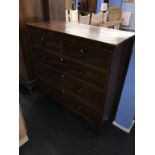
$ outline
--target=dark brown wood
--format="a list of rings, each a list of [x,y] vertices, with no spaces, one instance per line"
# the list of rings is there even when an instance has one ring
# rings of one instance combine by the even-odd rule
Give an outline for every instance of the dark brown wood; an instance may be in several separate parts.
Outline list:
[[[50,20],[49,9],[49,0],[42,0],[43,7],[44,15],[44,19],[45,21],[49,21]]]
[[[131,37],[133,38],[131,38],[127,41],[123,42],[122,47],[123,48],[118,47],[118,50],[125,50],[126,52],[121,55],[123,55],[122,57],[124,58],[121,58],[125,61],[122,61],[120,68],[120,73],[118,79],[120,79],[116,82],[117,84],[117,88],[116,92],[117,91],[115,95],[115,103],[112,108],[113,108],[112,113],[109,114],[109,116],[111,116],[110,120],[113,120],[115,117],[117,110],[120,98],[124,83],[125,78],[127,73],[128,67],[130,60],[130,59],[132,52],[131,52],[133,48],[133,45],[135,41],[135,38]]]
[[[66,38],[68,38],[72,36],[72,39],[69,40],[75,40],[80,41],[85,44],[86,43],[91,43],[93,48],[93,45],[100,46],[99,48],[108,49],[110,53],[114,48],[116,46],[127,39],[133,36],[134,33],[132,32],[119,31],[114,29],[115,30],[104,28],[99,28],[95,26],[88,25],[75,23],[59,21],[52,21],[50,22],[43,22],[33,23],[29,23],[29,26],[33,27],[42,29],[54,32],[58,32],[56,33],[60,36],[63,36],[63,38],[60,39],[62,40],[66,40]],[[64,36],[62,35],[64,34]]]
[[[89,66],[81,65],[81,63],[76,61],[73,61],[73,59],[70,59],[67,57],[51,52],[32,47],[33,52],[32,53],[32,58],[43,62],[57,69],[61,70],[61,72],[74,76],[76,79],[85,81],[86,82],[90,82],[88,83],[94,84],[94,88],[96,86],[101,89],[104,88],[105,84],[106,77],[107,73],[107,71],[103,70],[102,69],[103,73],[94,69]]]
[[[34,60],[35,72],[37,73],[36,75],[40,80],[42,79],[46,79],[46,81],[51,81],[55,83],[53,84],[57,84],[57,83],[62,85],[62,84],[70,91],[78,96],[81,96],[81,98],[84,98],[88,100],[92,103],[91,106],[99,107],[102,103],[103,97],[104,99],[103,93],[102,91],[96,90],[91,87],[91,86],[86,83],[83,84],[82,82],[77,80],[73,77],[70,77],[70,76],[55,69],[50,67],[50,66],[40,62],[36,60],[35,62]],[[93,103],[96,102],[95,104]],[[76,86],[75,84],[76,82]]]
[[[116,47],[113,54],[113,58],[111,66],[111,68],[109,76],[109,81],[111,81],[108,86],[107,91],[105,106],[104,119],[109,119],[113,120],[117,111],[118,106],[120,97],[122,90],[125,78],[127,72],[128,64],[130,59],[133,46],[134,42],[134,37],[132,37],[127,40],[126,40],[120,44],[116,46]],[[123,52],[124,51],[126,52]]]
[[[95,12],[96,12],[97,8],[97,0],[88,0],[88,11]]]
[[[54,21],[48,22],[34,23],[28,24],[28,30],[30,34],[30,43],[33,65],[35,74],[38,80],[38,84],[40,89],[59,102],[76,113],[80,115],[98,127],[101,127],[103,120],[109,119],[115,115],[118,105],[119,99],[122,89],[134,41],[134,33],[108,29],[103,29],[91,26],[85,25]]]
[[[28,22],[32,22],[43,21],[43,13],[42,4],[42,0],[20,0],[19,3],[19,30],[20,48],[20,56],[19,60],[20,64],[20,84],[24,85],[25,86],[29,89],[31,89],[34,85],[36,80],[35,79],[32,69],[32,67],[28,45],[29,44],[28,41],[27,36],[26,23]]]
[[[65,17],[66,5],[65,7],[66,3],[65,0],[48,0],[49,6],[49,16],[50,20],[58,20],[65,21],[66,18]]]
[[[96,12],[97,6],[97,0],[81,0],[81,1],[80,5],[81,3],[80,12]]]

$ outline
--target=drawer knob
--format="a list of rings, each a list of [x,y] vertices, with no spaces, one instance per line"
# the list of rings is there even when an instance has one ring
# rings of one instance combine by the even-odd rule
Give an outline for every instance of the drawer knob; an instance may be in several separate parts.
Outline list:
[[[60,59],[61,63],[63,60],[62,56]]]
[[[77,55],[78,58],[86,56],[86,54],[82,48],[79,53]]]
[[[64,74],[61,74],[61,78],[63,79],[64,78]]]
[[[84,73],[82,71],[78,71],[77,74],[77,76],[80,76]]]
[[[82,54],[84,52],[82,48],[80,51]]]
[[[40,40],[43,41],[44,41],[45,38],[43,37],[42,36]]]
[[[44,45],[45,43],[45,39],[46,38],[42,37],[40,39],[40,45]]]
[[[66,92],[64,90],[60,90],[62,91],[60,92],[64,94]]]

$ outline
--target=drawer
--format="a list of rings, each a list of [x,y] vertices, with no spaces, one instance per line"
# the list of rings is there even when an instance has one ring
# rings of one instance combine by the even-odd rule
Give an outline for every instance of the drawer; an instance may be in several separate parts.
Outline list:
[[[49,87],[51,86],[43,81],[40,81],[40,87],[45,89],[45,92],[54,99],[64,105],[68,108],[84,117],[91,121],[92,121],[96,124],[101,122],[102,120],[102,109],[98,110],[96,110],[96,109],[86,105],[85,103],[84,105],[84,101],[75,96],[74,94],[66,89],[62,86],[61,88],[59,87],[53,88],[55,87]]]
[[[31,46],[31,51],[32,61],[36,60],[47,64],[53,65],[53,67],[59,62],[61,61],[61,58],[51,52],[52,51],[43,50],[35,46]]]
[[[81,65],[72,61],[62,57],[62,62],[60,62],[60,70],[65,73],[72,76],[81,81],[84,81],[95,86],[96,87],[97,87],[103,90],[104,87],[105,89],[105,84],[107,76],[107,73],[109,72],[102,73],[95,70],[96,69],[89,68],[86,66]]]
[[[76,43],[77,44],[70,42],[64,42],[63,45],[63,54],[64,54],[71,57],[75,59],[89,64],[94,65],[101,68],[108,68],[111,62],[111,59],[112,57],[110,53],[106,52],[105,51],[100,49],[100,50],[95,48],[95,47],[80,45],[78,42],[78,44]]]
[[[81,100],[78,99],[72,94],[73,93],[66,90],[51,90],[50,92],[49,90],[49,94],[52,98],[53,97],[60,102],[65,105],[66,105],[66,107],[77,113],[81,115],[89,120],[90,120],[96,123],[101,122],[101,121],[102,115],[101,117],[102,112],[100,111],[95,110],[97,109],[93,109],[88,106],[83,104]]]
[[[52,67],[57,69],[64,73],[65,73],[76,78],[76,79],[84,81],[90,84],[92,84],[97,87],[102,89],[105,88],[106,79],[108,74],[108,70],[103,70],[103,72],[102,73],[96,70],[80,64],[71,60],[68,59],[61,55],[62,56],[59,56],[53,53],[47,51],[43,51],[38,49],[33,49],[32,52],[32,56],[33,60],[37,60],[41,62],[43,62],[51,66]]]
[[[42,30],[38,29],[40,30],[31,30],[31,44],[36,46],[51,50],[51,51],[60,52],[60,41],[58,33],[46,31],[47,30]]]
[[[72,78],[71,78],[64,73],[59,72],[54,70],[47,66],[37,62],[33,65],[35,65],[35,69],[36,77],[41,81],[47,81],[53,87],[57,87],[61,88],[63,87],[74,94],[75,94],[75,96],[82,98],[91,106],[95,107],[99,109],[103,107],[100,106],[103,104],[104,94],[104,92],[101,92],[96,90],[91,87],[76,80]]]

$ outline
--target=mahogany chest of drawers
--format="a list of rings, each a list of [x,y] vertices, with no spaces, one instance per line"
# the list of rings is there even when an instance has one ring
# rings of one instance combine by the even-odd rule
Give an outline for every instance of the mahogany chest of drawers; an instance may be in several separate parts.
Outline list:
[[[102,124],[104,119],[108,119],[115,115],[117,108],[126,73],[134,42],[134,33],[104,28],[99,28],[87,25],[54,21],[50,22],[44,22],[27,24],[27,28],[29,36],[31,53],[34,71],[37,79],[39,88],[58,102],[64,105],[69,109],[85,118],[99,128]]]

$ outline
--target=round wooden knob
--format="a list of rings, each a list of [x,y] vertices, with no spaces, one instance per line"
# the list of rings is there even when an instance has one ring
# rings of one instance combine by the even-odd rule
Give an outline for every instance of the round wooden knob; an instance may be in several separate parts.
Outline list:
[[[84,73],[82,71],[78,71],[77,74],[77,76],[80,76]]]
[[[66,92],[64,90],[60,90],[62,91],[60,92],[64,94]]]
[[[80,51],[82,54],[84,52],[82,48]]]
[[[44,37],[42,36],[40,40],[43,41],[44,41]]]
[[[61,63],[63,60],[62,56],[60,59]]]
[[[61,74],[61,78],[64,78],[64,74]]]

